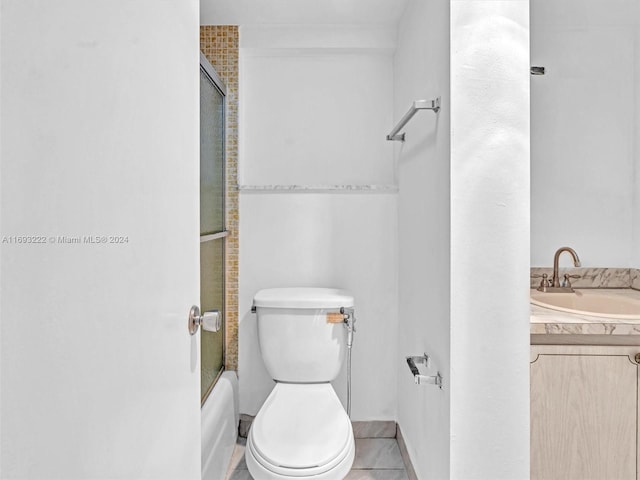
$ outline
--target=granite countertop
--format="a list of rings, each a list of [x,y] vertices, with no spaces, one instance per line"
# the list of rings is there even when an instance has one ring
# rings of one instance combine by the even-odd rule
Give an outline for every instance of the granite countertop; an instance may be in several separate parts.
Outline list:
[[[631,335],[640,336],[640,320],[615,319],[578,314],[566,313],[530,304],[530,331],[531,335],[607,335],[614,336]],[[640,291],[629,288],[598,288],[598,292],[635,298],[640,299]],[[640,342],[640,337],[635,340]]]

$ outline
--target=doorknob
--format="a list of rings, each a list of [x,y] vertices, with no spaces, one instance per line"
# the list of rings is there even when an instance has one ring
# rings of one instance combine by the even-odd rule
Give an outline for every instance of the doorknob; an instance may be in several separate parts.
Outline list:
[[[190,308],[188,323],[189,333],[194,336],[201,324],[204,331],[217,332],[221,329],[222,321],[222,316],[220,310],[215,310],[204,312],[201,316],[199,307],[194,305]]]

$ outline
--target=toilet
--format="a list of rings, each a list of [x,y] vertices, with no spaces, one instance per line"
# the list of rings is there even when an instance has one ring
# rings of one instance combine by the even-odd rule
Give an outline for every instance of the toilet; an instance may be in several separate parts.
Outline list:
[[[339,315],[341,307],[350,310],[354,304],[353,296],[344,290],[324,288],[277,288],[261,290],[255,294],[253,305],[257,315],[258,337],[262,355],[266,368],[276,384],[252,423],[247,439],[245,454],[247,466],[254,480],[343,480],[350,470],[355,456],[355,444],[351,422],[330,382],[336,378],[341,369],[347,348],[347,328]]]

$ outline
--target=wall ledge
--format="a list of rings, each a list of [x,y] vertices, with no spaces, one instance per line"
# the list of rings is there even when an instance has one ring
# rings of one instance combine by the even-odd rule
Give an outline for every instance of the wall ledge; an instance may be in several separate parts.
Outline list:
[[[321,193],[325,192],[330,193],[398,193],[398,185],[389,184],[387,185],[237,185],[238,190],[243,193],[283,193],[287,192],[292,193]]]

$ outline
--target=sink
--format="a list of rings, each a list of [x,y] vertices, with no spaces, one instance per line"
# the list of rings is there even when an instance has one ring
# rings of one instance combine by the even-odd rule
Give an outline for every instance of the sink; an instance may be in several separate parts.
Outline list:
[[[620,294],[593,291],[577,290],[573,293],[550,293],[537,291],[533,290],[530,295],[532,304],[542,307],[555,310],[574,314],[578,314],[617,319],[635,319],[640,320],[640,299],[630,297]]]

